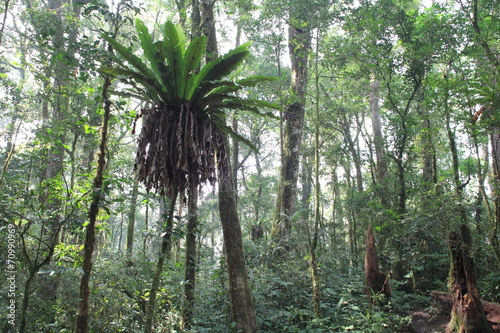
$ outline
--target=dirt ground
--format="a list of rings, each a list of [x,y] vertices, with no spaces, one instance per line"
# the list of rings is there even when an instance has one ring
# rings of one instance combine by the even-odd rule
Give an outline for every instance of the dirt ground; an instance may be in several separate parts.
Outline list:
[[[428,310],[418,310],[411,313],[412,317],[411,324],[407,331],[401,333],[436,333],[445,332],[446,327],[450,319],[450,315],[452,300],[451,295],[446,293],[433,291],[430,296],[437,300],[439,305],[440,305],[438,309],[432,313]],[[482,301],[483,308],[485,312],[487,320],[489,321],[495,331],[500,333],[500,304],[484,301]]]

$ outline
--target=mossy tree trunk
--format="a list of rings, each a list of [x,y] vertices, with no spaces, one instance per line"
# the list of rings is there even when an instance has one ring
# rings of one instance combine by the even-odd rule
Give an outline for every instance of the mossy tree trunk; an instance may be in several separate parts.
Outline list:
[[[291,86],[295,97],[294,102],[287,106],[284,116],[285,121],[283,135],[283,154],[281,163],[280,174],[279,189],[274,219],[271,232],[271,236],[274,241],[278,243],[288,238],[292,228],[292,217],[295,212],[296,194],[299,168],[300,150],[301,145],[305,111],[305,102],[308,74],[308,57],[310,48],[311,36],[310,32],[307,28],[301,29],[290,24],[288,32],[289,38],[289,51],[292,70],[292,79]]]
[[[227,134],[221,132],[221,140],[216,148],[216,154],[219,206],[220,218],[223,231],[224,246],[226,257],[229,280],[229,293],[233,320],[236,324],[236,328],[238,332],[250,333],[258,331],[250,286],[247,274],[241,229],[236,204],[236,196],[234,182],[231,165],[228,154],[230,150],[229,143],[229,139]],[[202,2],[201,15],[201,28],[202,32],[207,38],[207,55],[206,60],[210,61],[218,55],[216,34],[213,11],[215,0]],[[224,122],[225,118],[220,120]]]
[[[449,243],[451,254],[450,285],[453,301],[451,319],[446,330],[447,333],[483,333],[494,332],[490,325],[489,325],[485,316],[476,286],[476,274],[473,260],[471,252],[472,248],[471,237],[469,229],[466,224],[462,224],[459,231],[450,232]]]
[[[111,102],[108,95],[108,90],[111,85],[111,79],[106,76],[103,87],[102,99],[104,102],[104,111],[101,130],[101,135],[98,154],[98,162],[96,174],[93,185],[92,201],[90,205],[89,214],[89,222],[86,227],[86,232],[84,246],[84,250],[82,267],[83,273],[80,284],[79,293],[78,313],[76,318],[75,333],[84,333],[88,332],[88,324],[90,316],[90,288],[89,283],[92,270],[92,259],[96,237],[95,236],[95,227],[97,220],[102,195],[104,175],[106,167],[106,157],[109,121],[111,112]]]
[[[366,291],[371,297],[372,293],[379,294],[383,294],[387,297],[391,297],[391,290],[388,276],[384,273],[380,272],[378,264],[378,257],[376,247],[375,240],[372,227],[368,227],[368,232],[366,244],[365,263],[365,273]]]
[[[223,172],[227,175],[223,177],[223,173],[219,173],[219,205],[220,217],[222,225],[225,251],[227,260],[227,267],[229,278],[229,294],[233,319],[236,323],[236,327],[239,332],[249,333],[258,331],[252,297],[250,286],[248,280],[243,246],[242,235],[236,205],[233,182],[230,171],[229,161],[225,159],[219,163],[219,172]],[[226,137],[225,143],[228,142]]]

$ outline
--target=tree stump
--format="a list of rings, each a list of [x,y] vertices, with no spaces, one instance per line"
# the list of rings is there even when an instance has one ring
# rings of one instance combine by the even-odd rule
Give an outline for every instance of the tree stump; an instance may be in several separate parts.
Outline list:
[[[381,293],[388,297],[392,296],[391,295],[391,290],[388,276],[384,273],[380,272],[378,265],[378,259],[372,227],[368,227],[368,232],[366,244],[365,261],[365,273],[366,287],[366,291],[370,296],[372,292],[377,293]]]
[[[482,306],[476,286],[476,274],[471,251],[471,238],[469,229],[466,224],[461,224],[459,232],[451,232],[449,238],[449,243],[451,254],[450,285],[453,303],[452,305],[451,318],[446,330],[447,333],[488,333],[494,331],[488,323]]]

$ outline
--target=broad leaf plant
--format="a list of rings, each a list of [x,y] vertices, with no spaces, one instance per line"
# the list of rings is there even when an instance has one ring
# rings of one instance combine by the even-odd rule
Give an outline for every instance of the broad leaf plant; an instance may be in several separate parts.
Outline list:
[[[259,115],[268,115],[273,116],[271,112],[262,113],[261,108],[277,109],[277,105],[261,100],[246,98],[237,94],[243,89],[274,78],[265,76],[253,76],[238,80],[227,79],[249,54],[249,43],[239,46],[220,57],[202,65],[203,57],[206,52],[206,38],[202,36],[195,37],[188,44],[181,26],[166,21],[162,34],[163,40],[153,41],[152,37],[144,23],[138,19],[135,24],[145,62],[131,50],[107,35],[101,35],[117,53],[116,67],[101,69],[103,73],[119,79],[131,87],[133,94],[150,103],[153,107],[142,110],[141,115],[143,119],[142,129],[138,139],[138,146],[135,163],[139,173],[139,179],[146,184],[148,190],[153,188],[163,194],[172,195],[208,181],[213,183],[216,179],[216,162],[228,158],[223,142],[224,132],[254,148],[250,142],[233,131],[225,122],[226,112],[231,109],[246,110]]]

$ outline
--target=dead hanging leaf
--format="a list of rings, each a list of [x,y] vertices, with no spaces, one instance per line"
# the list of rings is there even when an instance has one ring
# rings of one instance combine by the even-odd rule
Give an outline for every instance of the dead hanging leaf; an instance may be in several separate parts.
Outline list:
[[[138,140],[135,165],[138,170],[139,178],[146,186],[148,190],[154,189],[164,195],[172,195],[176,190],[183,191],[188,190],[190,186],[197,186],[208,181],[212,183],[216,182],[216,166],[215,155],[220,160],[227,158],[220,131],[213,123],[208,116],[190,108],[190,105],[186,103],[175,109],[165,105],[160,107],[142,110],[143,125]]]

